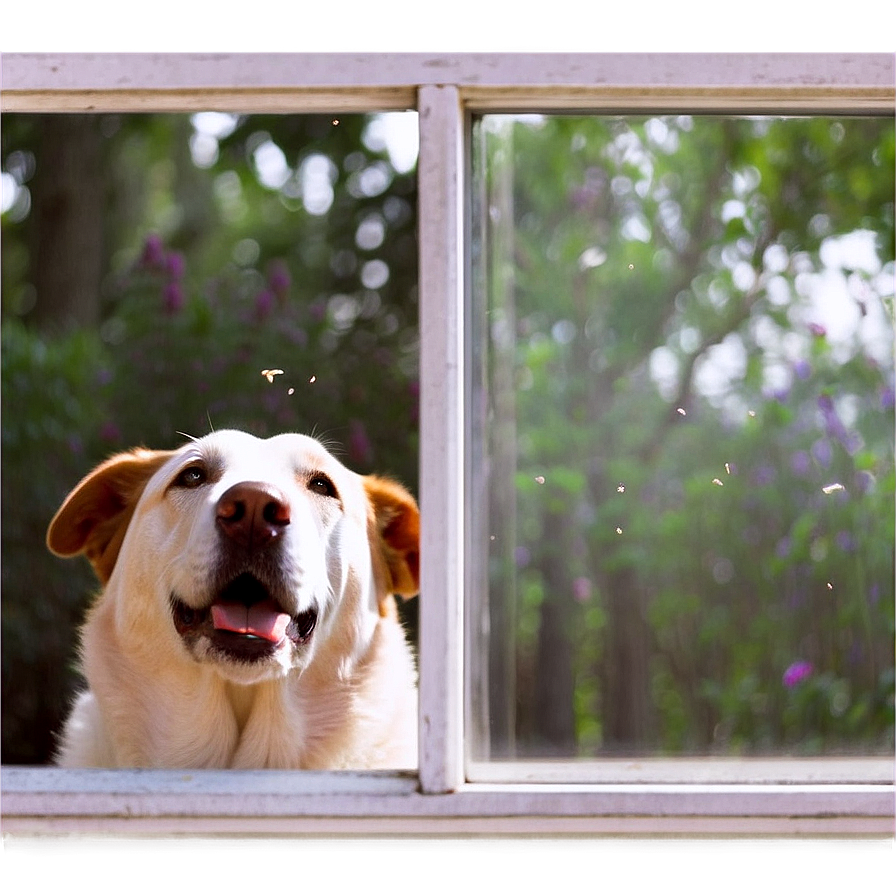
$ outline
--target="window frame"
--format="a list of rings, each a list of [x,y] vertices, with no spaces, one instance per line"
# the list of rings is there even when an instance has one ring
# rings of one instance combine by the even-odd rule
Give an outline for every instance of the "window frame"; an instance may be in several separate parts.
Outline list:
[[[5,766],[2,770],[2,826],[5,833],[397,834],[544,833],[731,835],[820,835],[892,836],[894,817],[893,763],[890,759],[735,763],[713,778],[701,762],[604,764],[595,762],[587,782],[531,781],[532,767],[511,769],[502,780],[472,781],[464,743],[464,681],[466,325],[470,300],[469,247],[470,122],[480,112],[570,111],[647,113],[680,112],[894,115],[894,56],[886,54],[7,54],[0,58],[0,108],[4,112],[178,112],[336,113],[417,110],[419,118],[418,194],[421,362],[421,457],[420,745],[418,774],[257,771],[70,770]]]

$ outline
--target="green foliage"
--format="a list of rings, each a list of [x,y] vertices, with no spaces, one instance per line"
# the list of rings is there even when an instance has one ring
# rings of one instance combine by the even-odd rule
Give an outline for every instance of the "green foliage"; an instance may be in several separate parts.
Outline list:
[[[102,320],[97,331],[43,332],[33,314],[30,228],[38,225],[16,207],[4,216],[3,399],[3,753],[6,762],[46,762],[74,685],[76,628],[95,584],[86,562],[52,558],[43,543],[48,522],[69,490],[104,456],[137,444],[166,449],[214,429],[240,427],[262,437],[289,430],[318,436],[353,470],[390,473],[416,489],[418,400],[414,173],[395,171],[384,148],[368,137],[365,117],[221,117],[214,141],[196,120],[175,116],[98,116],[85,122],[103,135],[105,168],[99,182],[78,188],[102,191],[116,226],[96,235],[105,242],[108,269],[99,291]],[[41,188],[31,169],[41,167],[41,116],[4,116],[4,160],[24,192]],[[265,169],[261,150],[282,163]],[[318,167],[309,187],[306,160]],[[205,133],[203,153],[190,148]],[[413,601],[407,612],[414,628]]]
[[[109,423],[121,445],[144,440],[156,445],[183,442],[182,434],[200,435],[211,429],[242,428],[264,437],[281,431],[312,431],[334,444],[349,465],[365,472],[377,467],[413,477],[413,456],[409,448],[416,445],[415,344],[404,329],[383,335],[382,302],[378,296],[342,294],[305,301],[292,290],[293,275],[282,261],[271,261],[263,278],[257,270],[219,278],[190,293],[189,279],[171,280],[165,271],[139,271],[122,285],[122,294],[104,328],[115,340],[108,349],[110,390]],[[370,416],[368,409],[383,396],[389,396],[388,412]],[[152,414],[148,418],[140,395],[152,395]],[[396,446],[393,431],[406,432],[404,443]],[[279,370],[283,373],[263,375],[264,370]],[[128,370],[127,378],[114,372]]]
[[[573,670],[578,752],[592,756],[611,744],[629,751],[822,754],[893,749],[894,523],[892,304],[893,299],[893,120],[679,118],[547,118],[515,121],[492,116],[479,125],[486,147],[481,163],[490,246],[513,245],[512,297],[493,287],[488,315],[513,323],[512,341],[503,327],[489,357],[490,413],[514,416],[515,469],[492,468],[492,489],[516,488],[516,521],[491,520],[490,531],[516,540],[522,626],[516,637],[520,668],[530,667],[547,606],[565,607],[570,649],[534,675],[519,673],[518,750],[538,753],[537,689],[566,663]],[[496,251],[484,261],[490,283],[505,282],[507,258]],[[645,656],[619,646],[627,637],[644,639]]]
[[[517,692],[502,695],[518,709],[519,753],[536,752],[550,735],[538,730],[540,706],[558,696],[544,685],[566,678],[577,753],[830,753],[892,750],[894,715],[893,200],[893,120],[557,116],[514,121],[492,117],[477,126],[484,154],[476,170],[490,219],[481,240],[489,329],[474,333],[475,351],[485,350],[482,390],[491,396],[490,447],[506,449],[513,463],[492,459],[492,491],[501,499],[512,493],[517,515],[488,520],[493,582],[512,564],[515,630],[489,634],[510,639],[517,659]],[[37,328],[33,227],[27,196],[41,163],[42,116],[4,116],[2,161],[22,189],[3,221],[3,761],[45,761],[73,684],[75,630],[93,583],[86,565],[50,558],[43,545],[46,525],[65,493],[104,455],[136,443],[166,448],[209,429],[239,426],[263,435],[290,429],[316,433],[358,470],[392,472],[415,486],[417,443],[415,176],[396,171],[360,116],[219,116],[212,122],[165,116],[97,116],[90,121],[103,138],[103,179],[80,188],[102,191],[108,211],[96,234],[104,243],[106,277],[97,286],[100,328],[51,336]],[[817,296],[822,286],[834,289],[846,327],[825,329]],[[471,514],[486,516],[485,495],[472,495]]]
[[[46,527],[68,489],[76,483],[99,454],[98,435],[103,418],[100,370],[104,350],[95,334],[75,333],[61,339],[45,339],[14,320],[4,321],[2,336],[2,503],[3,509],[2,626],[3,761],[31,761],[48,756],[53,748],[53,728],[59,722],[77,678],[72,666],[75,659],[74,631],[81,620],[83,601],[95,585],[86,567],[76,568],[49,555],[44,545]]]

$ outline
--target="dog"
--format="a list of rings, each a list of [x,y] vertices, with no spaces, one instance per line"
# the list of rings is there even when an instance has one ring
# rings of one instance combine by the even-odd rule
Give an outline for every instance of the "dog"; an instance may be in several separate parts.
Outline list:
[[[63,729],[55,762],[64,767],[351,769],[413,769],[417,758],[417,695],[414,657],[399,619],[395,597],[412,598],[419,591],[419,511],[413,496],[395,480],[352,473],[312,437],[287,433],[263,440],[235,429],[215,432],[171,451],[137,449],[111,457],[86,476],[66,498],[48,527],[47,546],[60,557],[86,554],[102,586],[81,630],[80,661],[89,688],[78,696]]]

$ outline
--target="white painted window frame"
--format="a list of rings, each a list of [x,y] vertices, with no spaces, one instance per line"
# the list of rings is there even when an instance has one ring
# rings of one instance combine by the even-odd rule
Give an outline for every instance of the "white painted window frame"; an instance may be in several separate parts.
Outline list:
[[[230,834],[449,834],[489,833],[892,836],[895,816],[892,760],[600,762],[574,766],[579,783],[570,783],[570,767],[473,765],[464,760],[464,527],[465,395],[464,334],[468,297],[467,198],[470,117],[482,111],[695,112],[894,115],[894,56],[887,54],[448,54],[9,54],[0,58],[0,97],[3,112],[191,112],[340,113],[416,109],[419,114],[419,251],[420,255],[422,575],[420,617],[420,749],[418,774],[365,773],[71,770],[5,767],[0,781],[2,824],[5,833]]]

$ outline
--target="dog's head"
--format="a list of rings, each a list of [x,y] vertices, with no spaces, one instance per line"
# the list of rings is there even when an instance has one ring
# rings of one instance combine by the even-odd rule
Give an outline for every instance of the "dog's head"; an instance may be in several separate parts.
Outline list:
[[[133,644],[154,640],[161,653],[167,646],[199,663],[211,663],[230,680],[249,683],[305,667],[328,640],[340,640],[348,650],[369,638],[378,617],[394,612],[391,595],[414,596],[419,584],[419,515],[415,501],[402,486],[390,480],[353,473],[336,460],[318,441],[303,435],[286,434],[263,440],[234,430],[216,432],[174,451],[136,450],[110,458],[87,476],[69,495],[48,527],[47,546],[62,557],[85,553],[105,587],[101,601],[112,601],[116,629]]]

